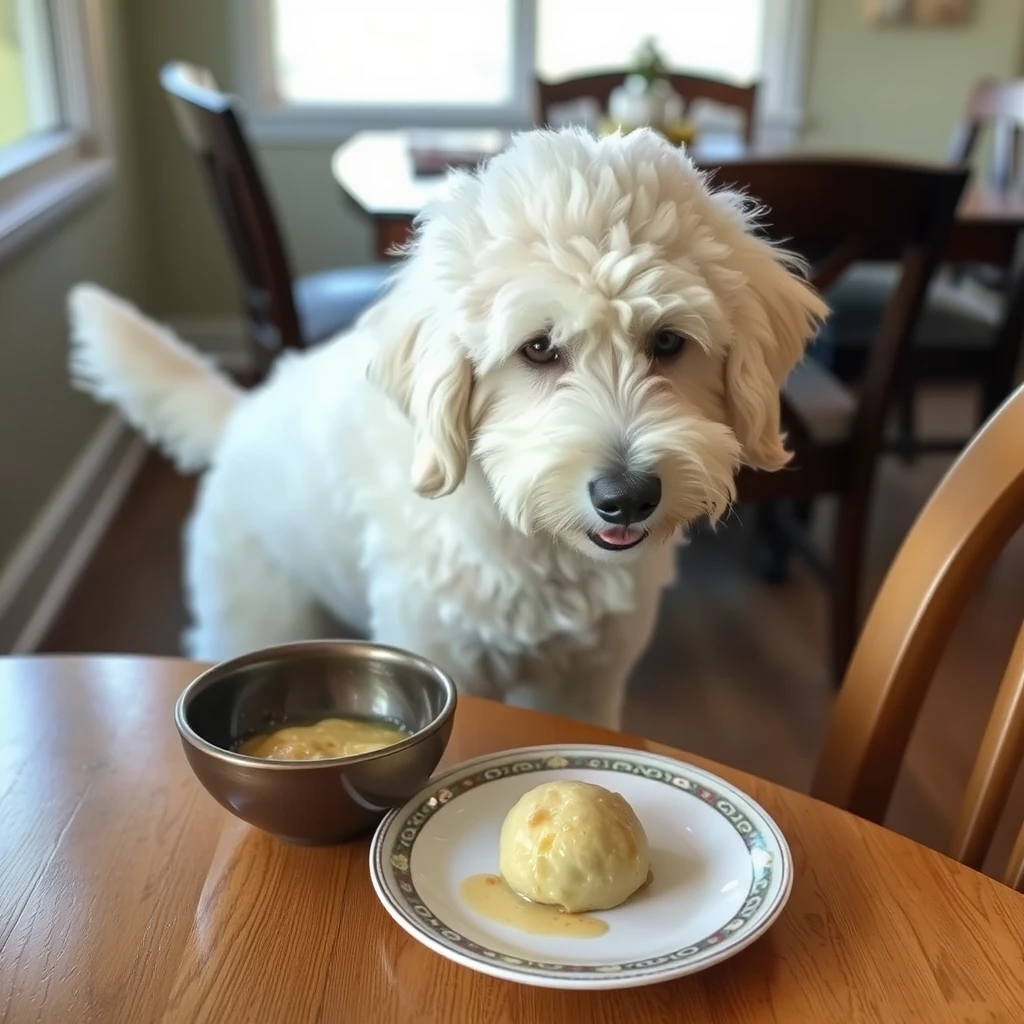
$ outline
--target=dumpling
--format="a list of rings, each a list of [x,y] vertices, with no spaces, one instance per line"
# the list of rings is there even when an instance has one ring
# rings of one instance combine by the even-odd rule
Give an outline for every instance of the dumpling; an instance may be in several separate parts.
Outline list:
[[[570,912],[610,909],[620,904],[646,883],[650,867],[648,842],[641,823],[624,797],[602,787],[578,781],[562,780],[543,784],[526,793],[510,810],[500,831],[499,866],[507,885],[522,896],[537,903],[557,905]]]

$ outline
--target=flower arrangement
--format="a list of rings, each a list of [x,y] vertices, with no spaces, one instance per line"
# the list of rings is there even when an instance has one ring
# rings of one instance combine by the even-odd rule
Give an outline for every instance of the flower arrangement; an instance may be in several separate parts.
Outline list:
[[[638,49],[633,66],[622,85],[616,88],[610,97],[608,113],[609,126],[625,130],[646,126],[654,128],[677,142],[688,142],[692,139],[693,127],[683,119],[683,100],[675,91],[667,77],[669,73],[667,65],[659,50],[655,38],[646,38]]]
[[[663,79],[668,73],[668,68],[657,47],[656,40],[652,37],[648,37],[643,41],[638,50],[634,72],[638,76],[643,79],[650,89],[659,79]]]

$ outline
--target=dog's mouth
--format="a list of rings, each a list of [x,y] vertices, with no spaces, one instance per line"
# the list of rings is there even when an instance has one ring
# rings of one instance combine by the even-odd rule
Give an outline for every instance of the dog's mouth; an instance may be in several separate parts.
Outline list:
[[[609,526],[599,530],[589,532],[588,537],[597,546],[605,550],[614,551],[620,551],[633,548],[640,544],[648,535],[648,531],[639,525],[631,525],[627,526]]]

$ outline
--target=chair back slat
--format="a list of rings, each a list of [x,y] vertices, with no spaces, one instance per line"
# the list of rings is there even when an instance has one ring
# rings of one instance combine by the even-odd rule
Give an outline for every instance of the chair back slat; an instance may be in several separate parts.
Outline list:
[[[794,158],[770,160],[746,160],[721,164],[711,171],[715,184],[739,188],[763,205],[765,232],[805,258],[814,270],[810,278],[819,290],[834,282],[856,259],[895,260],[900,263],[899,279],[887,302],[859,392],[857,409],[851,435],[855,452],[853,474],[863,487],[869,487],[882,444],[886,417],[933,274],[941,261],[967,175],[966,169],[855,159]]]
[[[747,145],[752,143],[755,130],[755,115],[758,92],[758,84],[740,85],[700,76],[676,73],[669,73],[664,76],[688,107],[693,102],[703,100],[739,110],[743,118],[743,135]],[[591,97],[598,102],[602,110],[607,110],[612,92],[624,82],[628,70],[600,72],[556,82],[537,80],[538,123],[546,125],[551,106]]]
[[[183,136],[198,160],[229,245],[242,284],[241,290],[250,336],[269,358],[280,348],[302,348],[303,338],[292,290],[292,275],[286,250],[270,200],[241,125],[234,98],[220,91],[209,71],[176,62],[163,67],[160,78]]]
[[[1024,824],[1022,824],[1011,852],[1003,878],[1004,883],[1020,892],[1024,892]]]
[[[1024,128],[1024,78],[1006,81],[982,80],[974,86],[962,119],[955,129],[947,152],[949,160],[956,164],[963,164],[973,155],[983,126],[991,125],[993,133],[992,159],[988,169],[988,177],[993,186],[1000,189],[1008,188],[1017,183],[1019,168],[1018,152],[1021,133]]]
[[[977,869],[983,865],[1024,753],[1024,626],[1021,627],[993,705],[961,805],[949,847],[949,856]]]
[[[810,282],[820,293],[824,293],[856,260],[862,258],[868,247],[867,240],[859,236],[854,236],[839,244],[826,255],[815,262],[811,267]]]
[[[926,505],[896,556],[865,624],[836,703],[811,791],[814,795],[878,823],[883,820],[913,726],[947,642],[968,601],[1024,518],[1024,387],[991,418],[951,468]],[[1001,802],[1011,764],[1021,756],[1021,679],[1024,674],[1024,633],[1015,647],[969,788],[968,809],[978,802],[980,809],[959,821],[953,848],[978,863],[979,849],[989,840],[988,802]],[[1022,840],[1018,840],[1017,867],[1008,867],[1021,875]]]

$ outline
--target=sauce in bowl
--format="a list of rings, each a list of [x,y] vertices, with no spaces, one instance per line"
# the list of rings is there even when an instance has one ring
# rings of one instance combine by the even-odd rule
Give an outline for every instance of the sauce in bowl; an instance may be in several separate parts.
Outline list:
[[[411,734],[391,721],[329,717],[308,725],[285,725],[272,731],[255,735],[243,741],[237,748],[237,752],[249,756],[275,760],[316,760],[354,756],[385,748],[408,738]]]

